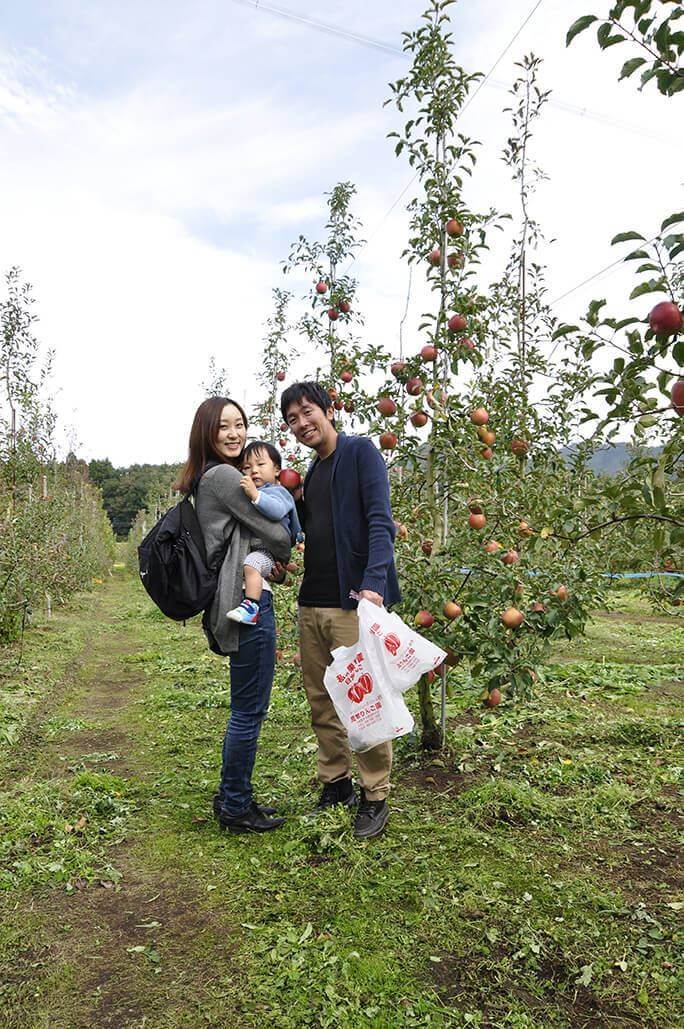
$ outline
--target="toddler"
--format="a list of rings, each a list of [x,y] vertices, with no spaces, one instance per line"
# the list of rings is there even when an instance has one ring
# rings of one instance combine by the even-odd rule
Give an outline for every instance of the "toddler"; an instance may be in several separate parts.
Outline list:
[[[281,458],[277,449],[268,442],[256,441],[248,445],[244,451],[241,485],[244,492],[264,516],[274,521],[279,521],[288,529],[293,543],[302,541],[303,537],[293,497],[277,480],[281,467]],[[241,604],[227,613],[227,618],[237,622],[254,624],[258,621],[259,603],[263,588],[263,580],[269,576],[276,564],[272,555],[264,549],[256,549],[247,555],[244,565],[245,597]]]

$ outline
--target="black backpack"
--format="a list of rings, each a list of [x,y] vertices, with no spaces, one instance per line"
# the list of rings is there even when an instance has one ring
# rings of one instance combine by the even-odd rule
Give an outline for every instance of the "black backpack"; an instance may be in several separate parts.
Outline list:
[[[207,562],[205,543],[193,503],[186,497],[163,515],[143,540],[138,548],[140,579],[149,596],[165,615],[177,621],[189,619],[204,611],[212,602],[217,589],[220,569],[229,547],[235,527],[215,563],[211,567]]]

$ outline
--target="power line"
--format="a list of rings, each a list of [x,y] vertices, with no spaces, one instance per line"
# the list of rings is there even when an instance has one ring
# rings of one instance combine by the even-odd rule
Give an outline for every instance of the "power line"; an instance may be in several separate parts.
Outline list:
[[[550,302],[548,306],[551,308],[578,290],[624,262],[627,258],[621,257],[590,276]],[[549,360],[552,359],[556,351],[563,341],[563,337],[560,337],[556,342],[549,355]],[[659,234],[656,234],[650,239],[641,243],[641,248],[649,245],[659,238]]]
[[[477,87],[464,104],[459,113],[462,115],[484,85],[488,80],[495,69],[517,39],[527,24],[531,19],[544,0],[537,0],[519,28],[481,81],[479,82]]]
[[[307,28],[399,57],[405,57],[405,51],[384,41],[356,32],[349,31],[341,26],[304,16],[285,8],[263,3],[259,0],[231,0],[235,4],[292,21]],[[674,140],[659,134],[650,132],[642,127],[628,122],[618,121],[598,112],[551,97],[546,101],[550,107],[554,107],[569,113],[615,127],[621,130],[672,145]],[[515,41],[542,1],[540,0],[530,12],[518,31],[464,106],[463,112],[483,85],[507,91],[510,84],[489,77]]]
[[[554,306],[567,297],[603,274],[625,261],[627,257],[621,257],[602,269],[593,274],[549,303],[549,306]],[[640,244],[640,246],[648,246],[660,236],[657,233],[654,237]]]
[[[352,32],[339,26],[301,15],[289,10],[260,2],[260,0],[231,0],[236,4],[275,15],[286,20],[294,21],[307,27],[326,34],[336,36],[358,44],[381,50],[399,56],[404,56],[404,50],[363,34]]]

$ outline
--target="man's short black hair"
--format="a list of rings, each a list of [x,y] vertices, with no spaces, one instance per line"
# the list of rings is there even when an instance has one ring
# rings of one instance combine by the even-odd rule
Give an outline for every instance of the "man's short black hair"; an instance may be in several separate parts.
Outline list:
[[[258,453],[265,452],[272,461],[276,468],[281,469],[282,465],[282,460],[281,455],[277,448],[269,442],[256,440],[249,443],[246,447],[243,453],[243,462],[253,453]]]
[[[284,391],[281,397],[281,412],[283,420],[287,421],[287,411],[292,404],[299,403],[305,399],[322,409],[325,414],[333,405],[332,401],[328,392],[320,383],[313,381],[304,381],[292,384]]]

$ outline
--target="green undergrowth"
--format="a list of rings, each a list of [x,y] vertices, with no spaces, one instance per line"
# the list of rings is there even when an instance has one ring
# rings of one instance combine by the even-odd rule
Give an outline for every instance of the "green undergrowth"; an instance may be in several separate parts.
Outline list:
[[[229,836],[215,828],[210,809],[229,698],[226,664],[207,651],[197,625],[176,626],[157,615],[133,580],[121,576],[103,592],[101,654],[119,638],[126,640],[116,667],[135,684],[125,704],[103,715],[89,707],[87,681],[46,705],[33,753],[29,746],[22,773],[4,786],[2,876],[13,911],[0,935],[1,1008],[9,1025],[237,1026],[551,1026],[678,1025],[678,927],[683,903],[678,854],[682,660],[681,627],[672,620],[644,621],[621,596],[626,611],[596,618],[590,639],[558,647],[528,704],[483,710],[479,686],[455,669],[449,690],[447,747],[437,755],[421,754],[416,736],[396,743],[391,818],[386,835],[362,845],[352,839],[349,816],[337,810],[315,820],[303,817],[316,800],[315,744],[305,699],[291,664],[279,664],[271,709],[263,731],[255,776],[258,799],[273,801],[288,818],[283,830],[260,837]],[[60,779],[39,777],[42,746],[70,756]],[[88,646],[78,612],[64,622],[66,637]],[[619,629],[637,657],[618,650]],[[105,747],[104,729],[120,736]]]

